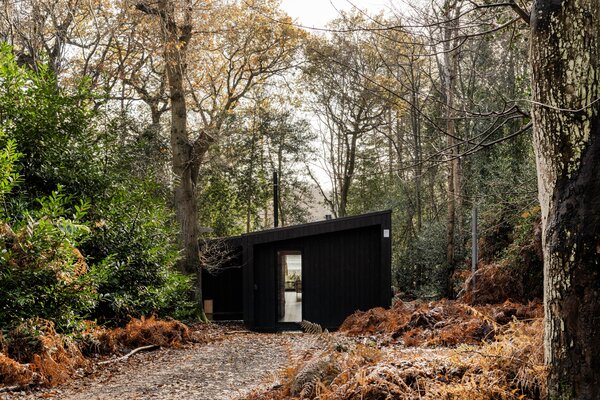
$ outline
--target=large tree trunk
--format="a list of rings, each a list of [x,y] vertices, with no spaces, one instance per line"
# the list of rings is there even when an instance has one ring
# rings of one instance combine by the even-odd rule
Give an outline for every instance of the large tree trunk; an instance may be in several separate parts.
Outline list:
[[[170,96],[171,110],[171,121],[170,138],[173,161],[173,171],[177,179],[174,192],[175,208],[176,216],[180,229],[179,241],[183,252],[183,257],[179,264],[181,271],[194,276],[194,298],[197,302],[200,318],[205,319],[202,302],[199,236],[199,229],[197,219],[196,185],[198,177],[198,170],[207,144],[200,139],[192,144],[189,139],[187,125],[187,112],[184,85],[187,46],[191,37],[191,5],[184,6],[184,24],[179,27],[175,19],[175,4],[171,1],[159,0],[156,9],[143,3],[138,3],[137,8],[147,13],[160,16],[162,33],[164,38],[164,56]]]
[[[600,115],[599,89],[600,63],[600,6],[596,0],[546,1],[537,0],[532,11],[532,29],[531,58],[533,74],[533,92],[535,101],[533,111],[535,149],[537,158],[539,193],[542,211],[544,258],[545,316],[545,354],[549,372],[550,399],[600,399]]]

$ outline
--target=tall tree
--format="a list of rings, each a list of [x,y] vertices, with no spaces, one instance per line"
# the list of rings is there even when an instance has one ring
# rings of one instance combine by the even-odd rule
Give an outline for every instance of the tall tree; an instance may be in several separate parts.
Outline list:
[[[136,8],[147,14],[157,16],[160,20],[160,24],[163,41],[165,66],[170,96],[171,114],[170,139],[173,159],[172,164],[173,171],[177,179],[175,186],[175,207],[177,219],[180,227],[180,241],[184,254],[180,267],[184,272],[196,275],[195,298],[199,303],[201,318],[205,318],[202,308],[201,276],[198,270],[200,264],[199,229],[197,218],[196,185],[201,158],[200,154],[204,153],[208,144],[205,137],[201,136],[194,140],[190,139],[188,128],[186,94],[184,84],[187,64],[186,59],[187,48],[192,36],[192,5],[190,0],[181,6],[181,10],[176,10],[175,2],[164,0],[159,0],[154,7],[144,3],[137,3]],[[178,22],[176,11],[182,13],[182,18]]]
[[[0,39],[12,44],[19,63],[35,69],[44,64],[59,78],[56,85],[76,87],[85,76],[87,83],[96,89],[101,88],[109,92],[119,80],[119,74],[113,73],[109,65],[115,63],[118,56],[127,58],[127,51],[123,52],[121,40],[124,26],[128,23],[122,8],[112,6],[115,2],[111,0],[94,1],[72,0],[0,0]],[[96,104],[104,101],[96,98]]]
[[[595,0],[573,0],[569,1],[535,1],[531,16],[532,33],[531,56],[534,105],[533,109],[534,135],[538,172],[539,196],[542,209],[545,301],[545,354],[549,372],[550,399],[600,399],[600,185],[598,179],[600,175],[600,32],[600,7]]]
[[[307,79],[307,88],[311,92],[314,112],[321,122],[325,149],[325,162],[332,185],[332,190],[330,195],[321,190],[326,202],[336,217],[342,217],[347,215],[350,192],[360,158],[361,147],[367,136],[375,133],[376,129],[386,124],[386,116],[391,104],[385,90],[381,88],[379,82],[385,82],[388,75],[388,71],[384,62],[377,55],[376,47],[370,42],[367,34],[358,31],[350,33],[333,33],[331,38],[321,37],[313,39],[307,49],[308,65],[305,71]],[[350,14],[333,21],[330,26],[334,29],[344,29],[366,23],[366,17],[360,14]]]
[[[454,297],[453,275],[456,267],[455,255],[456,251],[456,231],[461,232],[461,208],[462,203],[461,196],[461,175],[459,153],[459,144],[457,139],[456,118],[456,105],[455,100],[458,69],[460,40],[458,38],[461,10],[461,1],[447,0],[444,4],[442,12],[444,17],[443,36],[443,68],[445,107],[446,130],[448,150],[447,217],[447,263],[445,296],[449,298]]]
[[[175,209],[180,228],[180,243],[183,250],[182,271],[196,274],[196,300],[201,303],[202,296],[199,270],[200,264],[198,238],[199,234],[197,197],[200,169],[211,146],[218,141],[227,122],[232,116],[234,111],[253,87],[263,84],[270,78],[288,69],[292,64],[301,34],[289,24],[267,24],[270,20],[264,13],[280,16],[274,1],[270,0],[255,3],[237,2],[194,3],[190,0],[172,1],[160,0],[156,2],[137,2],[136,8],[149,16],[159,19],[163,48],[163,56],[170,97],[171,120],[170,135],[173,171],[175,176]],[[194,130],[190,125],[190,120],[195,123]],[[193,36],[194,31],[202,33]]]
[[[209,144],[217,141],[236,110],[247,98],[252,90],[270,83],[295,65],[297,52],[300,48],[304,33],[292,25],[290,18],[281,12],[278,7],[278,0],[255,0],[250,2],[246,1],[228,1],[216,2],[201,16],[207,19],[204,29],[209,29],[208,34],[197,35],[190,48],[190,64],[195,68],[187,77],[190,88],[190,109],[199,121],[199,129]]]
[[[88,9],[82,1],[76,0],[59,1],[29,0],[12,1],[2,0],[1,4],[3,11],[0,23],[3,39],[7,41],[14,46],[18,61],[35,69],[47,58],[49,67],[53,73],[59,74],[64,66],[64,54],[68,43],[72,37],[77,22]]]
[[[292,108],[293,98],[284,95],[280,100],[277,94],[253,90],[253,105],[238,110],[233,121],[227,125],[227,131],[220,140],[219,144],[211,149],[203,174],[207,186],[201,185],[206,198],[201,197],[201,221],[208,226],[230,227],[226,233],[220,228],[217,235],[234,234],[262,229],[272,226],[273,199],[271,182],[272,172],[277,170],[280,182],[279,201],[279,220],[281,226],[306,222],[309,216],[307,205],[310,201],[309,186],[302,176],[304,172],[304,162],[311,157],[311,145],[315,138],[311,133],[307,122],[296,117]],[[218,201],[215,191],[222,193],[222,201]],[[238,230],[242,225],[244,219],[245,230]],[[215,212],[217,208],[225,212]]]

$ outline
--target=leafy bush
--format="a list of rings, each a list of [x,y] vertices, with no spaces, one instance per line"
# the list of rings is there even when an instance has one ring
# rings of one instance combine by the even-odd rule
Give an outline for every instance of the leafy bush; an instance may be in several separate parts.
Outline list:
[[[21,179],[16,169],[16,164],[21,155],[17,150],[16,142],[12,139],[8,139],[2,149],[0,149],[0,201],[4,205],[6,196],[11,192],[15,185],[19,183]],[[4,140],[5,136],[4,132],[0,128],[0,140]],[[4,207],[0,211],[0,216],[4,217],[5,213]]]
[[[11,326],[32,317],[38,317],[54,321],[59,331],[70,331],[78,327],[82,320],[96,305],[96,296],[93,283],[86,274],[87,266],[85,260],[77,248],[88,236],[89,228],[81,221],[88,207],[84,202],[70,210],[64,205],[72,200],[57,190],[47,197],[39,199],[40,208],[36,211],[26,212],[21,221],[14,224],[14,229],[5,223],[1,231],[0,280],[0,322],[4,326]],[[72,211],[72,218],[64,217]]]
[[[148,182],[139,182],[135,188],[122,188],[116,191],[111,199],[99,212],[103,219],[96,221],[91,239],[84,248],[89,254],[93,254],[98,260],[91,270],[97,284],[101,302],[93,315],[102,320],[112,319],[123,322],[133,316],[137,317],[150,314],[165,315],[181,318],[191,315],[192,305],[188,302],[187,297],[191,290],[191,279],[175,271],[175,265],[179,256],[174,240],[177,236],[171,213],[158,198],[151,196],[155,186]]]
[[[178,254],[173,242],[177,235],[170,223],[173,219],[164,196],[165,186],[153,185],[152,172],[163,170],[150,161],[163,157],[163,147],[152,132],[130,130],[132,124],[119,118],[99,128],[96,111],[90,106],[94,96],[84,84],[69,93],[60,87],[49,69],[41,64],[34,70],[17,65],[10,47],[0,44],[0,128],[6,133],[0,140],[0,196],[2,201],[0,242],[0,322],[4,326],[17,324],[25,318],[37,316],[54,322],[57,330],[64,332],[80,328],[82,318],[96,317],[105,322],[113,318],[118,322],[136,316],[153,313],[178,317],[188,315],[191,307],[186,300],[191,288],[190,279],[173,271]]]
[[[84,82],[70,94],[59,87],[56,78],[45,64],[40,63],[35,70],[20,66],[16,63],[10,47],[6,45],[0,45],[0,125],[4,127],[7,137],[16,141],[17,150],[22,154],[19,160],[19,173],[22,179],[18,194],[26,208],[35,202],[36,198],[46,196],[60,185],[65,188],[64,192],[82,197],[91,198],[97,193],[102,192],[108,183],[101,160],[105,159],[103,147],[98,145],[102,135],[94,130],[96,125],[93,119],[96,112],[88,105],[94,96]],[[15,209],[16,214],[24,209]]]

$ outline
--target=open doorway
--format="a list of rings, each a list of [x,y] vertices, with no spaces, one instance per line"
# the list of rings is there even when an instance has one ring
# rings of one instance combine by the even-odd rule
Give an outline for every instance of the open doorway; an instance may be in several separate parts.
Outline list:
[[[298,322],[302,321],[302,255],[300,251],[278,251],[278,322]]]

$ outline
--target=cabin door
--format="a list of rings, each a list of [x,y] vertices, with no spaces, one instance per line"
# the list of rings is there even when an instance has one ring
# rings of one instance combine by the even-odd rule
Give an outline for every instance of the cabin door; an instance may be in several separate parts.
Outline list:
[[[302,253],[299,251],[293,251],[288,250],[284,251],[278,251],[277,256],[277,318],[279,322],[298,322],[302,321]]]

